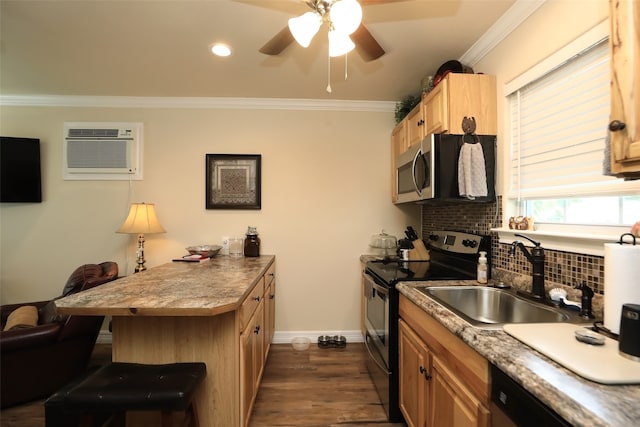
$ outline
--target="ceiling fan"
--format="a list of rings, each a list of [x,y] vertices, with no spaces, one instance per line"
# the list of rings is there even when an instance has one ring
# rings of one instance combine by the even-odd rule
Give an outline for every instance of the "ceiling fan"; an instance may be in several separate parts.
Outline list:
[[[326,23],[328,25],[329,51],[330,56],[340,56],[355,48],[365,62],[373,61],[384,55],[385,51],[362,23],[362,9],[357,0],[309,0],[303,2],[313,10],[289,20],[288,26],[284,28],[258,50],[262,53],[269,55],[278,55],[295,40],[306,49],[321,26]],[[391,3],[405,0],[359,0],[364,5]]]

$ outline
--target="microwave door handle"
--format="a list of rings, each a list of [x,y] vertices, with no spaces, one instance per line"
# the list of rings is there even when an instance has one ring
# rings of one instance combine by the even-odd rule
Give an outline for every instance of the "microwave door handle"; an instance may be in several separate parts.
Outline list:
[[[429,170],[429,165],[426,156],[422,156],[422,160],[424,165],[424,173],[423,182],[421,188],[423,189],[426,187],[429,180],[430,171]]]
[[[422,150],[418,149],[412,163],[412,178],[415,190],[418,195],[421,196],[421,189],[418,185],[417,181],[416,180],[416,166],[418,159],[418,158],[422,156]]]

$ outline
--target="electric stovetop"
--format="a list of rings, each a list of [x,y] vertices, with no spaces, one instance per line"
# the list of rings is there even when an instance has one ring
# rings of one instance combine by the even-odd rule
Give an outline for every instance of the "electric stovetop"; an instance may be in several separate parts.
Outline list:
[[[427,261],[403,261],[396,257],[386,257],[380,260],[367,261],[366,270],[380,285],[394,286],[397,282],[406,281],[455,280],[475,279],[479,252],[484,251],[490,254],[490,236],[483,236],[469,233],[450,231],[435,231],[428,234],[427,243],[431,259]]]

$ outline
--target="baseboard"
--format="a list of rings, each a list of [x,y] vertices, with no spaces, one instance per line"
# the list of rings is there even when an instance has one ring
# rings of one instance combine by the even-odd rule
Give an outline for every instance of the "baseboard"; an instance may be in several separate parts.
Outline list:
[[[276,331],[274,335],[273,344],[289,344],[295,337],[306,337],[313,343],[317,343],[318,337],[324,335],[334,336],[336,335],[346,337],[347,343],[352,342],[364,342],[361,330],[354,330],[350,331]]]
[[[316,343],[319,336],[324,335],[335,336],[333,335],[344,336],[348,342],[364,342],[361,331],[357,330],[350,331],[276,331],[274,335],[273,344],[289,344],[295,337],[307,337],[312,343]],[[112,334],[107,330],[101,330],[98,336],[97,341],[98,344],[112,344]]]

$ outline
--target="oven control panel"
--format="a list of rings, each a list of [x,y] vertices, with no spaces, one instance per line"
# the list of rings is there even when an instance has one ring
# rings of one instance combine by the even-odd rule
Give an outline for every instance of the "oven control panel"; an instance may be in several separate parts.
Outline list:
[[[428,243],[430,247],[461,254],[477,254],[481,248],[483,236],[469,233],[450,231],[433,231],[428,234]]]

